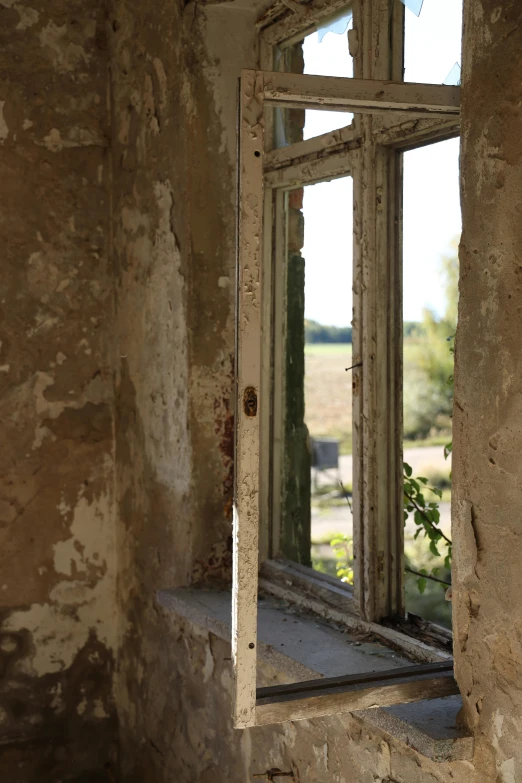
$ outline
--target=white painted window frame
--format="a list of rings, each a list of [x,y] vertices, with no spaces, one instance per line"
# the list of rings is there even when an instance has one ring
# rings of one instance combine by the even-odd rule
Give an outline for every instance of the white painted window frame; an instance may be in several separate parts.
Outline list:
[[[274,304],[271,293],[270,269],[277,258],[282,256],[282,223],[272,216],[282,213],[284,191],[351,173],[354,178],[354,363],[364,362],[353,378],[358,390],[354,395],[354,548],[357,553],[354,610],[369,629],[385,617],[403,612],[402,417],[402,319],[400,230],[402,165],[398,151],[458,134],[460,87],[400,83],[399,68],[380,46],[381,62],[372,62],[361,54],[355,61],[357,78],[345,79],[260,71],[243,71],[240,86],[240,184],[239,213],[236,447],[236,487],[234,517],[233,651],[235,678],[234,718],[237,728],[365,708],[367,695],[362,683],[336,683],[316,700],[316,685],[304,682],[290,694],[256,692],[257,602],[259,563],[277,555],[277,530],[270,536],[266,519],[274,512],[269,506],[267,483],[273,472],[268,462],[268,400],[270,396]],[[271,150],[270,124],[265,128],[266,106],[302,107],[351,111],[356,115],[352,126],[277,150]],[[424,697],[419,693],[441,695],[456,691],[452,676],[418,669],[418,676],[431,684],[418,688],[410,684],[410,673],[398,688],[395,673],[375,686],[378,707]],[[390,40],[386,0],[363,4],[352,3],[356,28],[366,40]],[[265,38],[264,63],[270,46],[302,29],[291,17]],[[326,0],[311,0],[321,14],[325,14]]]

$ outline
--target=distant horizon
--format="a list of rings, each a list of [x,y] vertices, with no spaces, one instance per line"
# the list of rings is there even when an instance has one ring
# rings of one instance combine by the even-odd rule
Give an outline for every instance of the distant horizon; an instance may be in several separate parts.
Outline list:
[[[316,324],[321,327],[328,329],[335,329],[340,331],[348,328],[352,329],[352,325],[353,324],[349,323],[342,325],[328,323],[324,323],[316,319],[305,316],[304,321]],[[403,319],[403,323],[410,323],[421,324],[423,320],[415,319]]]

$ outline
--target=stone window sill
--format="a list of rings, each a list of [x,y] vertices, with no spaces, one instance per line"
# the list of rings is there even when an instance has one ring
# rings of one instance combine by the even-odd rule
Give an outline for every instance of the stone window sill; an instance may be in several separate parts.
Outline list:
[[[260,598],[258,612],[258,660],[267,666],[273,680],[262,684],[278,684],[347,674],[379,671],[412,664],[405,656],[368,637],[342,628],[333,623],[301,611],[286,601],[266,595]],[[354,714],[374,728],[409,746],[421,754],[435,761],[470,760],[473,754],[473,739],[456,726],[456,716],[462,705],[461,696],[451,696],[443,698],[355,712]],[[178,588],[159,591],[157,595],[158,602],[163,608],[226,641],[231,641],[231,595],[229,591],[197,588]]]

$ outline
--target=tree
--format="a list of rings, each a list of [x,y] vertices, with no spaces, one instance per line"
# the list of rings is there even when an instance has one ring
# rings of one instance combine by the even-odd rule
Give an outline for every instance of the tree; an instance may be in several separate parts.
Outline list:
[[[453,401],[453,354],[450,349],[456,328],[458,300],[458,269],[457,244],[455,240],[452,244],[455,252],[441,259],[441,274],[444,281],[446,304],[443,316],[439,316],[431,309],[425,308],[420,327],[413,336],[414,347],[411,358],[411,367],[404,388],[404,433],[406,438],[424,438],[434,431],[442,432],[450,430]]]

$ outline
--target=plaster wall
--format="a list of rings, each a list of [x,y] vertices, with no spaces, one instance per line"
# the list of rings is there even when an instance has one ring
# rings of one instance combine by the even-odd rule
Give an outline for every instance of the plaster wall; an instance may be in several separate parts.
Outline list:
[[[460,296],[456,351],[455,401],[454,415],[453,502],[455,653],[458,679],[465,705],[463,716],[477,738],[477,764],[485,780],[513,783],[522,779],[522,606],[519,589],[522,560],[521,482],[522,472],[522,355],[521,329],[522,273],[522,138],[520,132],[522,116],[522,85],[520,74],[522,43],[522,8],[518,0],[465,2],[465,56],[463,67],[461,182],[463,213],[463,232],[460,250]]]
[[[112,285],[109,264],[109,178],[107,90],[107,50],[104,2],[1,0],[0,5],[0,239],[1,253],[0,418],[2,430],[0,461],[0,779],[14,783],[36,780],[107,780],[112,761],[116,721],[111,682],[116,642],[112,356]]]
[[[164,727],[183,724],[172,662],[171,642],[155,603],[155,591],[161,587],[186,584],[203,579],[228,580],[231,567],[235,241],[235,149],[236,81],[241,67],[255,65],[257,56],[253,8],[203,8],[198,4],[157,2],[153,16],[143,3],[114,2],[110,11],[113,118],[113,224],[117,327],[116,424],[117,494],[120,511],[118,546],[120,560],[119,605],[123,620],[120,666],[116,687],[121,727],[123,775],[128,780],[165,780],[165,762],[158,749]]]

